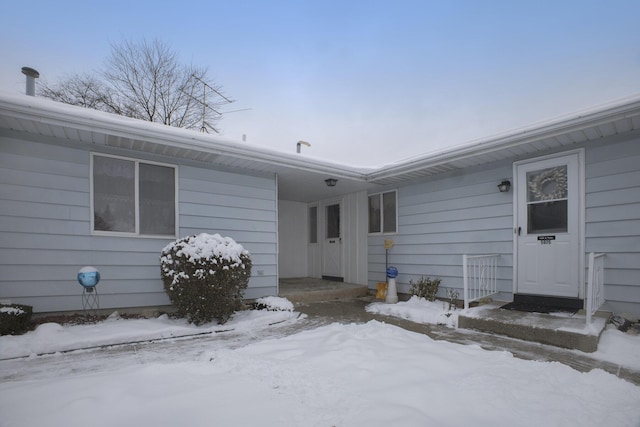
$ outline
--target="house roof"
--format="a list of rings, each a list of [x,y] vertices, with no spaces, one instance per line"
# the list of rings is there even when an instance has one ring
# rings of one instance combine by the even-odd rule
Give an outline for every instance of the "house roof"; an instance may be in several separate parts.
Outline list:
[[[59,138],[75,143],[110,146],[148,153],[160,154],[256,175],[277,174],[279,197],[286,200],[309,202],[363,189],[369,189],[505,159],[522,157],[551,149],[556,149],[640,129],[640,97],[629,98],[564,117],[408,159],[377,168],[359,168],[291,153],[285,153],[250,144],[240,143],[211,135],[68,105],[41,98],[3,93],[0,97],[0,128]],[[324,182],[325,178],[338,178],[339,185],[330,189]]]
[[[446,149],[387,165],[367,174],[368,181],[380,184],[391,184],[450,171],[506,159],[515,159],[534,155],[538,152],[561,148],[616,135],[628,133],[640,129],[640,96],[635,96],[544,122],[513,130]]]
[[[0,93],[0,128],[26,132],[47,137],[56,137],[72,143],[114,147],[184,159],[229,170],[262,176],[277,174],[279,197],[286,200],[309,201],[329,198],[343,193],[367,189],[370,185],[365,178],[370,169],[355,168],[294,153],[286,153],[268,149],[260,146],[237,142],[193,130],[177,128],[164,125],[56,102],[48,99],[16,94]],[[338,187],[328,188],[324,181],[328,178],[339,179]]]

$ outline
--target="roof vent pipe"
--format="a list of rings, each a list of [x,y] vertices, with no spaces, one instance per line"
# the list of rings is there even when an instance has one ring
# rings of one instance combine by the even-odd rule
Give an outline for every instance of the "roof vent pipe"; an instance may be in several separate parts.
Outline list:
[[[300,153],[301,151],[301,145],[306,145],[308,147],[312,146],[311,145],[311,144],[305,141],[298,141],[297,144],[297,153]]]
[[[21,71],[26,77],[26,95],[35,96],[35,79],[39,78],[39,72],[33,68],[27,67],[22,67]]]

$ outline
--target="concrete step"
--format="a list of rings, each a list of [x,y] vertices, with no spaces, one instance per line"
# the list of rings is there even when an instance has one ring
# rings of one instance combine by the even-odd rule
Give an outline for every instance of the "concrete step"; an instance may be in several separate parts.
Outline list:
[[[366,285],[362,285],[316,279],[302,278],[304,279],[284,279],[280,281],[280,285],[279,296],[283,297],[294,303],[304,303],[326,301],[362,297],[368,295],[368,289]]]
[[[545,314],[514,311],[499,309],[507,302],[492,302],[492,303],[475,307],[465,311],[459,315],[458,328],[477,330],[529,341],[571,349],[575,349],[585,352],[593,352],[597,350],[599,338],[607,323],[610,313],[602,312],[593,317],[590,325],[586,325],[586,315],[580,312],[574,315],[561,313]]]

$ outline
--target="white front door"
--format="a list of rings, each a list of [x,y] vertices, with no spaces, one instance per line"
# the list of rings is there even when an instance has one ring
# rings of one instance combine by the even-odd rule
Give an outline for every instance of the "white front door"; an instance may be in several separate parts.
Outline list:
[[[576,298],[580,297],[581,222],[580,201],[581,194],[580,175],[581,160],[579,152],[536,161],[516,163],[515,168],[516,214],[517,272],[516,293]]]
[[[324,214],[325,218],[324,230],[323,255],[323,270],[322,275],[334,278],[343,278],[342,267],[341,214],[341,205],[339,202],[326,205]]]

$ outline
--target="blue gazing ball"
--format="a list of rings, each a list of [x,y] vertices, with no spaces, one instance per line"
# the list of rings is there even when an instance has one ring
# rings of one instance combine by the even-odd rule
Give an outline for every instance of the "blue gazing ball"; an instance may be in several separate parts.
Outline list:
[[[87,266],[80,269],[77,275],[77,279],[80,284],[84,287],[88,288],[92,288],[96,286],[100,280],[100,273],[95,267]]]
[[[388,278],[396,278],[398,275],[398,271],[396,267],[391,266],[387,268],[386,273]]]

